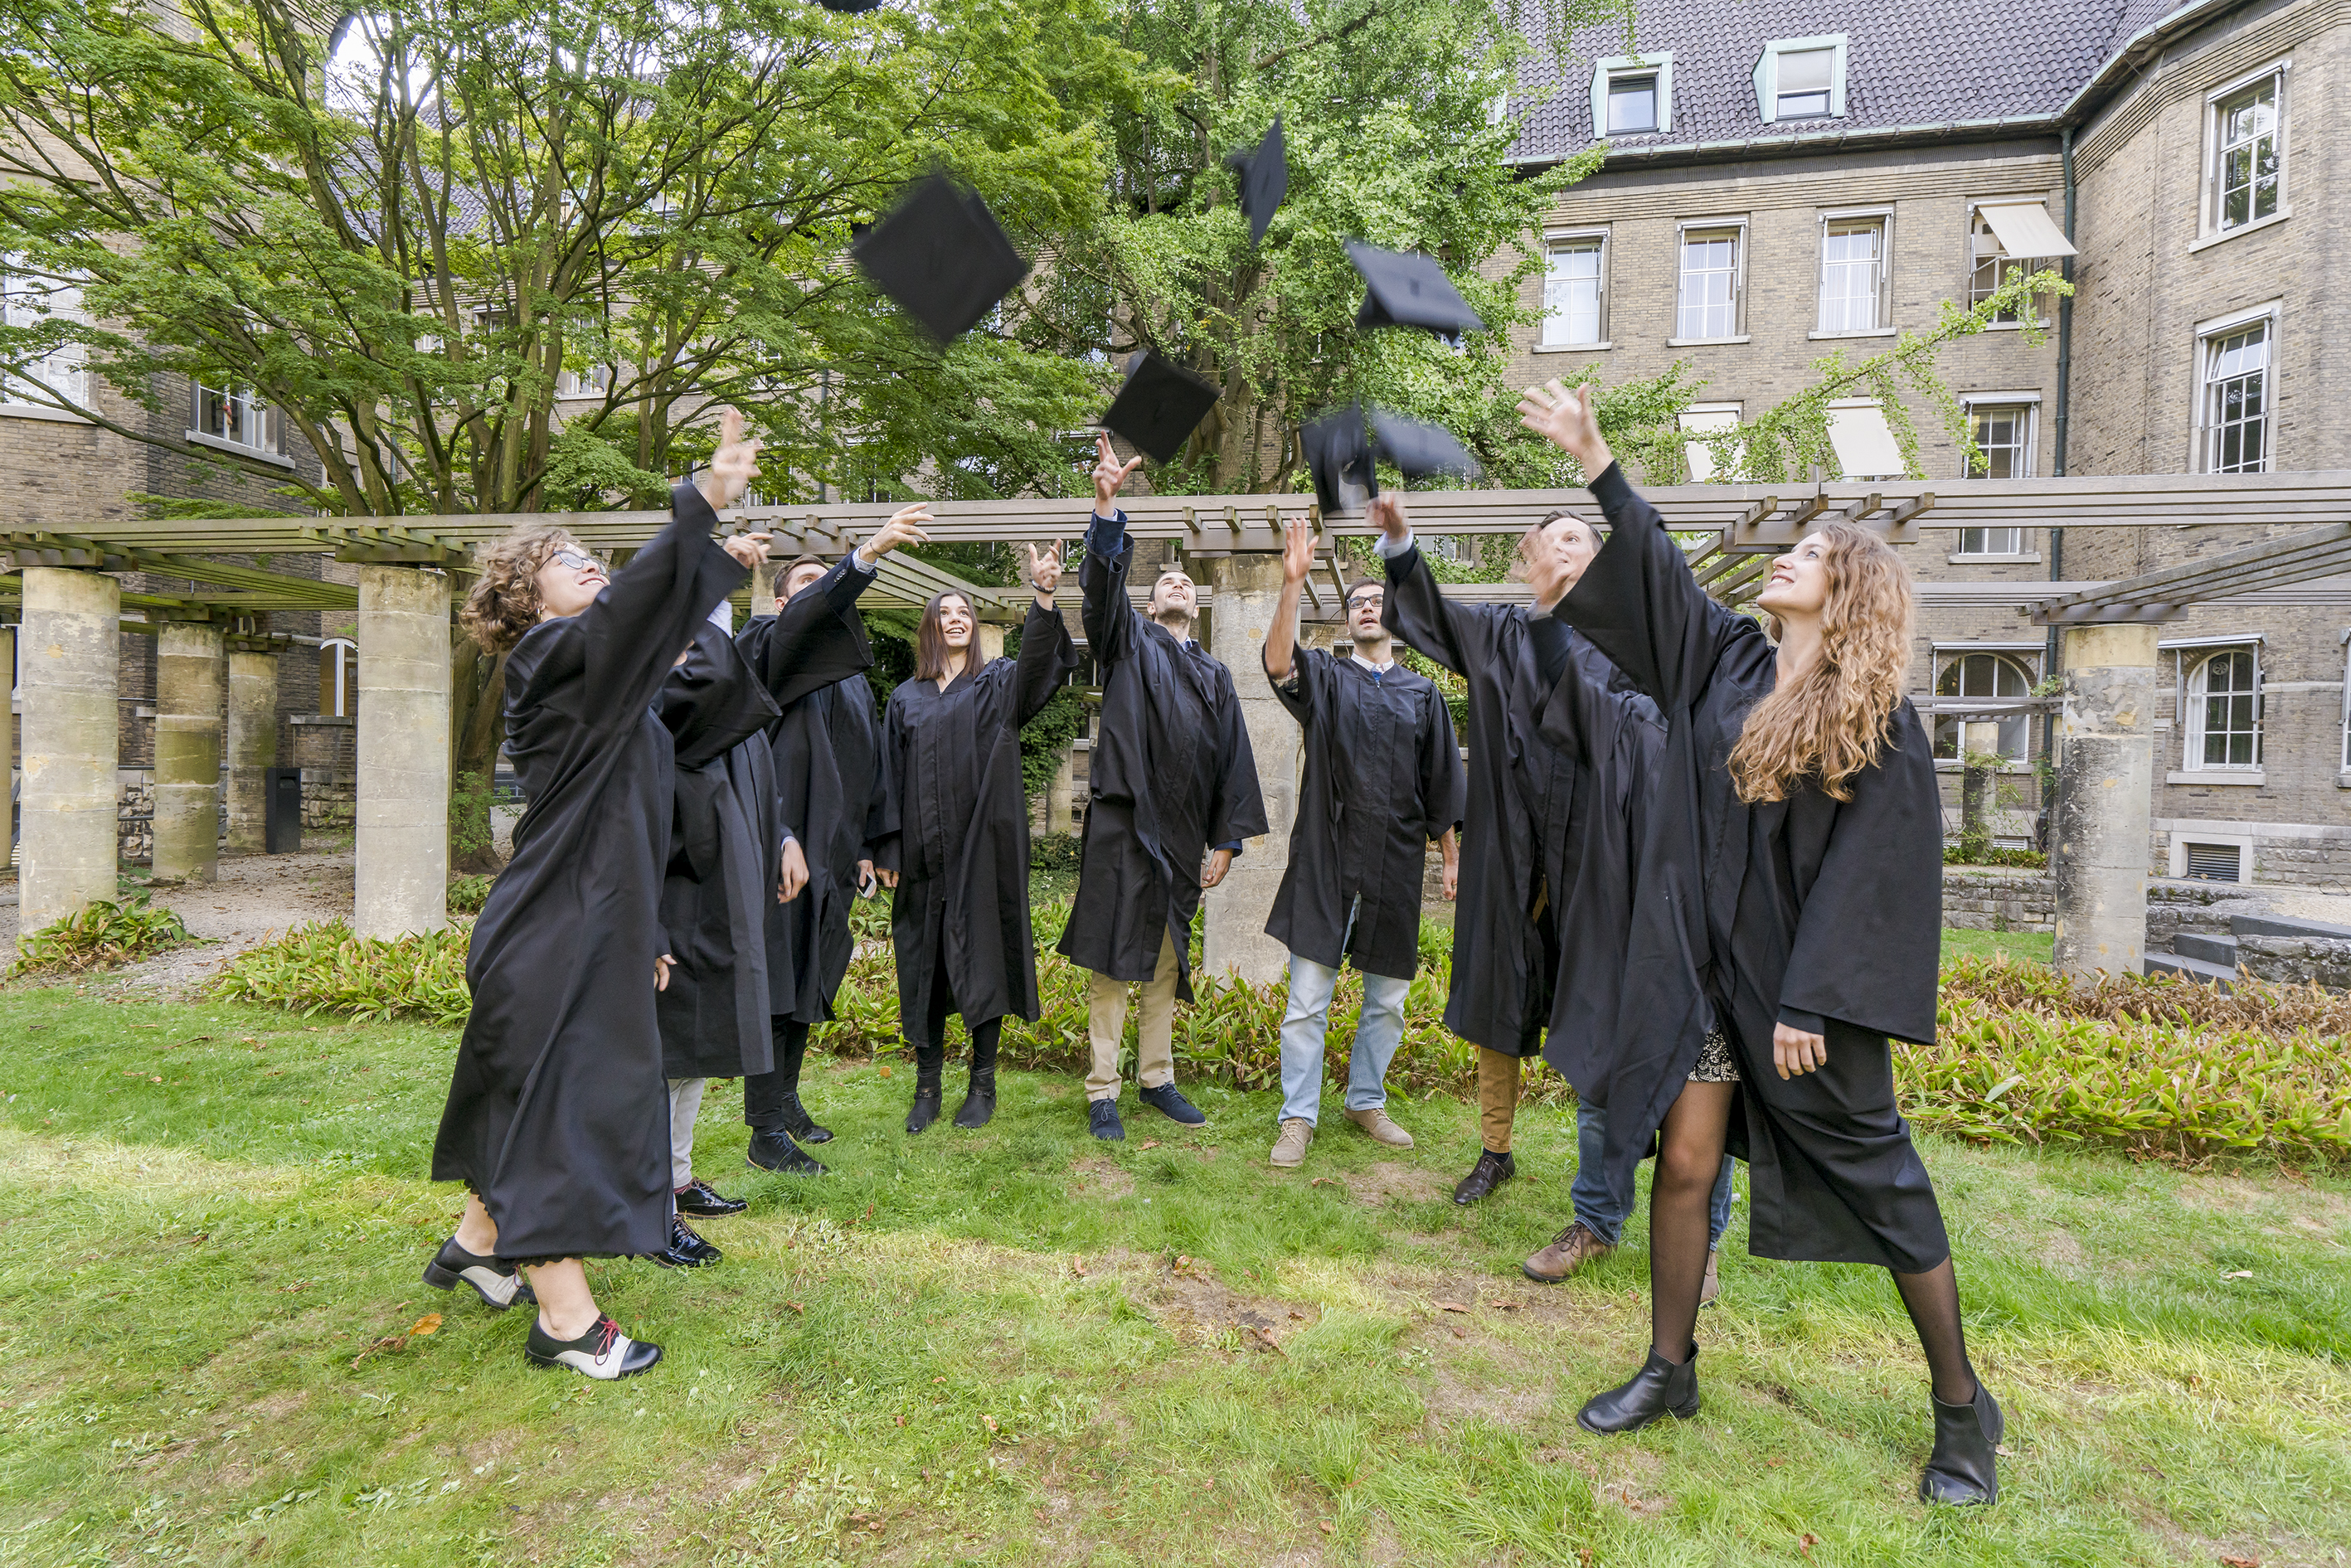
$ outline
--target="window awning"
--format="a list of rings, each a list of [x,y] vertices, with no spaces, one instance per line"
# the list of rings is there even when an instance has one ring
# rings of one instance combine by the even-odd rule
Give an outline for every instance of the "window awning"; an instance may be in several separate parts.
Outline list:
[[[2020,259],[2076,256],[2077,250],[2050,216],[2043,201],[2004,204],[1980,204],[1979,214],[1993,231],[2007,256]]]
[[[1900,477],[1907,472],[1900,450],[1883,412],[1874,402],[1850,404],[1832,404],[1827,412],[1828,433],[1845,480]]]

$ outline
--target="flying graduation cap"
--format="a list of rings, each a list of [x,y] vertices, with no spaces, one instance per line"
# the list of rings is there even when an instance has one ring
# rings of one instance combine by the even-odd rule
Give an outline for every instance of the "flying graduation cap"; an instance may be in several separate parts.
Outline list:
[[[1167,463],[1178,456],[1186,439],[1218,399],[1221,391],[1212,382],[1146,348],[1130,359],[1125,382],[1100,423],[1157,462]]]
[[[1374,457],[1361,404],[1352,403],[1328,411],[1302,426],[1300,434],[1323,516],[1332,517],[1361,513],[1366,501],[1379,494]]]
[[[909,187],[889,214],[851,244],[851,254],[876,287],[913,315],[943,347],[981,320],[1031,269],[978,195],[935,171]]]
[[[1375,455],[1391,463],[1408,478],[1421,478],[1440,473],[1468,476],[1475,468],[1474,461],[1461,443],[1445,428],[1374,407],[1370,413]]]
[[[1366,281],[1367,292],[1354,323],[1360,329],[1395,326],[1423,329],[1444,338],[1484,329],[1483,320],[1471,309],[1435,260],[1424,254],[1384,250],[1352,239],[1345,244],[1349,257]]]
[[[1276,211],[1285,200],[1290,181],[1281,120],[1278,114],[1268,132],[1253,152],[1238,150],[1228,155],[1227,164],[1238,173],[1240,205],[1249,223],[1252,247],[1260,245]]]
[[[859,14],[877,8],[883,0],[818,0],[824,8],[841,14]]]

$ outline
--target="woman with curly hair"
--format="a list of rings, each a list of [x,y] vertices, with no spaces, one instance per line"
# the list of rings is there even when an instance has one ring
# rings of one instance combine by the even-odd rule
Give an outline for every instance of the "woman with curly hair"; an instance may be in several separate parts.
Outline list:
[[[1927,734],[1903,693],[1914,602],[1907,570],[1883,539],[1847,523],[1819,529],[1776,560],[1757,604],[1778,621],[1779,639],[1703,593],[1657,513],[1631,487],[1597,428],[1588,386],[1570,394],[1556,382],[1520,402],[1522,422],[1577,458],[1614,533],[1554,613],[1593,641],[1665,714],[1668,736],[1647,806],[1623,991],[1611,1058],[1577,1087],[1608,1110],[1610,1183],[1628,1201],[1637,1160],[1656,1134],[1658,1164],[1651,1197],[1652,1343],[1639,1374],[1586,1403],[1578,1418],[1591,1431],[1619,1432],[1698,1409],[1694,1333],[1706,1260],[1708,1197],[1726,1144],[1750,1164],[1750,1251],[1763,1258],[1879,1264],[1889,1270],[1928,1361],[1936,1436],[1918,1489],[1926,1501],[1991,1503],[2003,1415],[1969,1364],[1948,1238],[1935,1194],[1894,1096],[1889,1039],[1933,1040],[1939,949],[1942,810]]]
[[[484,550],[461,622],[486,651],[506,653],[507,743],[528,803],[514,831],[514,853],[474,925],[466,970],[473,998],[434,1154],[432,1178],[465,1182],[469,1198],[457,1232],[425,1268],[425,1281],[447,1290],[464,1281],[495,1308],[536,1301],[526,1358],[604,1380],[646,1371],[661,1357],[660,1346],[631,1339],[596,1305],[582,1259],[658,1254],[670,1245],[672,1202],[667,1094],[654,999],[674,961],[657,915],[672,821],[674,746],[653,703],[712,608],[748,579],[747,566],[713,541],[717,507],[732,504],[756,473],[755,445],[741,440],[741,417],[730,410],[703,490],[682,484],[672,492],[673,521],[614,576],[559,528],[527,527]]]

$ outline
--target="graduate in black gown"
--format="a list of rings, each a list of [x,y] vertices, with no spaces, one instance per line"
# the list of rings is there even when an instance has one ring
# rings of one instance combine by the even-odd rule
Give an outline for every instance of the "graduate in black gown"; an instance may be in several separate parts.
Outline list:
[[[1198,602],[1189,574],[1173,565],[1160,570],[1143,613],[1126,597],[1134,550],[1114,497],[1142,458],[1121,464],[1104,434],[1092,476],[1096,495],[1080,574],[1083,622],[1103,697],[1090,761],[1090,801],[1082,835],[1080,878],[1071,913],[1057,950],[1091,973],[1089,1003],[1092,1064],[1086,1082],[1091,1132],[1107,1142],[1124,1138],[1117,1106],[1127,985],[1142,984],[1136,1063],[1141,1099],[1180,1124],[1199,1125],[1206,1118],[1174,1085],[1172,1008],[1190,998],[1189,934],[1204,890],[1218,885],[1246,839],[1269,831],[1254,758],[1230,672],[1191,636]]]
[[[940,1113],[946,1014],[961,1015],[973,1051],[967,1092],[954,1124],[967,1130],[985,1125],[994,1113],[997,1046],[1003,1015],[1034,1020],[1040,1012],[1029,902],[1029,809],[1020,768],[1019,730],[1047,705],[1078,666],[1076,649],[1053,602],[1061,574],[1059,544],[1045,555],[1029,547],[1033,601],[1022,628],[1019,656],[979,662],[976,610],[959,592],[941,592],[927,604],[918,630],[914,674],[893,690],[883,722],[885,801],[874,862],[878,878],[893,888],[893,925],[903,1036],[914,1047],[918,1077],[905,1130],[923,1132]]]
[[[1632,489],[1597,429],[1588,387],[1570,395],[1555,382],[1520,402],[1522,421],[1576,456],[1614,528],[1609,541],[1557,609],[1660,706],[1668,731],[1645,829],[1614,1049],[1588,1065],[1586,1087],[1608,1106],[1612,1146],[1660,1142],[1652,1200],[1652,1350],[1634,1379],[1589,1401],[1578,1418],[1591,1430],[1616,1432],[1698,1409],[1694,1331],[1704,1258],[1706,1189],[1727,1142],[1750,1162],[1750,1250],[1765,1258],[1881,1264],[1891,1271],[1928,1360],[1937,1437],[1918,1489],[1928,1501],[1993,1501],[2002,1413],[1968,1362],[1948,1238],[1932,1186],[1896,1104],[1888,1039],[1933,1040],[1940,927],[1941,810],[1928,736],[1904,695],[1914,600],[1907,570],[1884,540],[1850,524],[1830,525],[1777,559],[1757,604],[1778,621],[1781,640],[1704,594],[1658,515]]]
[[[607,1379],[645,1371],[660,1358],[659,1346],[632,1340],[596,1307],[580,1260],[657,1253],[667,1245],[672,1207],[665,1090],[655,1004],[673,963],[657,911],[673,811],[674,743],[652,705],[710,609],[748,577],[713,539],[716,507],[732,504],[756,472],[755,450],[731,410],[702,490],[682,484],[672,492],[673,521],[614,577],[559,528],[529,527],[483,550],[464,622],[486,649],[507,652],[507,745],[528,803],[514,834],[515,852],[473,927],[466,973],[473,998],[433,1157],[433,1179],[465,1182],[470,1193],[458,1231],[425,1268],[428,1284],[468,1283],[496,1307],[522,1299],[515,1267],[528,1267],[538,1312],[525,1347],[528,1360]]]
[[[766,735],[775,771],[782,847],[782,896],[768,907],[766,928],[773,1068],[745,1078],[745,1120],[753,1132],[747,1158],[759,1168],[805,1175],[821,1174],[825,1167],[799,1146],[830,1141],[833,1134],[812,1119],[800,1102],[798,1086],[812,1026],[833,1018],[832,1004],[853,953],[850,919],[852,899],[873,879],[873,841],[879,834],[883,802],[880,722],[871,686],[862,672],[820,688],[789,705]],[[825,561],[804,555],[787,565],[777,578],[778,599],[786,610],[832,591]]]

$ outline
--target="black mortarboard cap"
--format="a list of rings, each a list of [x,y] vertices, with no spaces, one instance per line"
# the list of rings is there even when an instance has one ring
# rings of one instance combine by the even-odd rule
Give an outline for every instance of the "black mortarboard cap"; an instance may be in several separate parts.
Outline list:
[[[1172,462],[1181,452],[1186,440],[1220,396],[1219,389],[1208,380],[1146,348],[1130,360],[1125,382],[1099,423],[1125,438],[1157,463]]]
[[[1483,329],[1484,322],[1468,306],[1436,261],[1424,254],[1386,251],[1353,239],[1345,243],[1349,257],[1366,281],[1368,290],[1355,319],[1357,328],[1394,326],[1423,329],[1445,337]]]
[[[1469,453],[1449,431],[1435,424],[1416,420],[1374,407],[1370,414],[1377,455],[1391,463],[1408,478],[1419,478],[1440,473],[1468,476],[1475,466]]]
[[[1029,263],[1023,259],[979,196],[935,172],[909,187],[889,214],[852,243],[850,253],[875,285],[919,320],[937,341],[945,345],[982,319],[1029,271]]]
[[[1352,403],[1323,413],[1301,427],[1301,438],[1324,516],[1341,516],[1360,512],[1368,499],[1378,495],[1377,477],[1361,405]]]
[[[843,14],[857,14],[877,8],[883,0],[819,0],[820,4],[826,9]]]
[[[1254,152],[1237,151],[1228,156],[1227,163],[1238,173],[1240,206],[1250,223],[1251,246],[1260,245],[1273,216],[1286,197],[1290,179],[1281,120],[1278,114],[1270,130]]]

